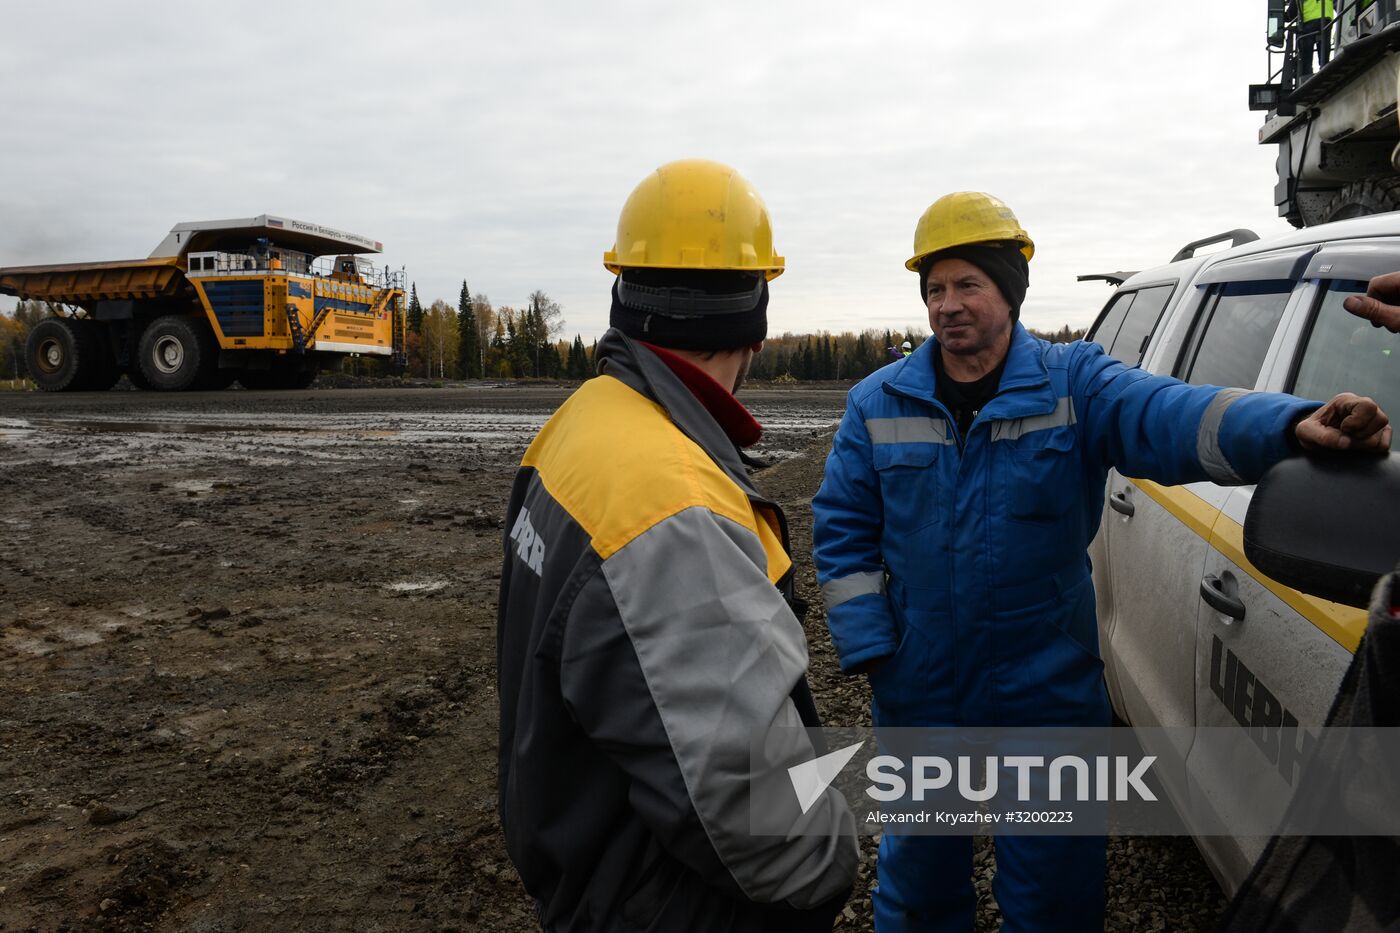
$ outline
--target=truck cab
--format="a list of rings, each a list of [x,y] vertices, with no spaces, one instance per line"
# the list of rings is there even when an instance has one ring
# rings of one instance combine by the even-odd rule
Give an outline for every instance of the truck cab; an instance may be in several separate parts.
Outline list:
[[[1290,19],[1284,0],[1267,0],[1266,36],[1268,73],[1265,83],[1250,86],[1250,109],[1267,113],[1257,141],[1277,147],[1275,199],[1279,215],[1299,227],[1400,209],[1400,122],[1397,118],[1397,76],[1400,72],[1400,13],[1395,0],[1335,0],[1333,18],[1306,30],[1296,17]],[[1316,45],[1327,49],[1326,64],[1312,64]]]

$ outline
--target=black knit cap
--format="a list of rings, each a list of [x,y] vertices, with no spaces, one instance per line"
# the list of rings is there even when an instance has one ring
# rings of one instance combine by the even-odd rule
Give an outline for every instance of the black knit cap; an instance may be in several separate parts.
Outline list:
[[[766,308],[768,301],[768,284],[761,274],[723,270],[624,269],[613,285],[610,325],[630,337],[667,348],[698,351],[719,351],[745,347],[765,339],[767,332]]]
[[[927,304],[927,286],[930,270],[935,263],[947,259],[962,259],[978,267],[995,283],[1011,308],[1011,320],[1017,320],[1028,288],[1028,262],[1021,250],[1021,245],[1014,241],[997,241],[999,242],[958,245],[929,255],[920,263],[920,296]]]

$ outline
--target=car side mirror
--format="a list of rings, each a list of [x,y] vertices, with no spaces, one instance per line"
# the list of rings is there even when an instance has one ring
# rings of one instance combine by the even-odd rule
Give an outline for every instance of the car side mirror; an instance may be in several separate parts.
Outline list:
[[[1289,458],[1270,469],[1256,487],[1244,524],[1244,546],[1247,559],[1265,574],[1298,591],[1354,607],[1367,608],[1376,580],[1395,569],[1400,558],[1400,458],[1389,454],[1383,457],[1328,453]]]

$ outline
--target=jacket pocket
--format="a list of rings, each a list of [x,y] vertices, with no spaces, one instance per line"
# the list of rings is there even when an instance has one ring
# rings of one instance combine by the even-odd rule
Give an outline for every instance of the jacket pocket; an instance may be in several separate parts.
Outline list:
[[[1040,522],[1057,521],[1079,503],[1082,482],[1079,473],[1079,459],[1073,430],[1068,428],[1052,431],[1042,446],[1014,446],[1008,452],[1006,474],[1007,496],[1011,518],[1021,521]]]
[[[956,678],[955,645],[951,620],[946,613],[911,609],[904,611],[899,646],[895,654],[869,678],[877,709],[877,726],[927,726],[945,724],[955,721],[953,697]]]
[[[873,446],[873,463],[879,479],[886,532],[901,536],[911,534],[936,521],[938,517],[937,471],[938,445],[923,443],[879,444]]]

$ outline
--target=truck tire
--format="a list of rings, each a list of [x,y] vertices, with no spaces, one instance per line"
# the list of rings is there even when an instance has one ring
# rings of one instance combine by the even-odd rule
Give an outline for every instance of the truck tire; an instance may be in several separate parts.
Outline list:
[[[274,374],[272,370],[260,369],[243,369],[238,372],[237,380],[244,389],[257,391],[270,389],[274,388]]]
[[[275,365],[269,369],[246,369],[239,372],[238,380],[245,389],[254,390],[283,390],[308,388],[314,383],[318,372],[313,368],[305,368],[297,364],[289,365]]]
[[[177,315],[168,315],[157,319],[144,330],[139,341],[136,361],[150,388],[159,391],[178,391],[197,388],[201,379],[217,364],[217,347],[214,336],[207,323],[195,318]]]
[[[1362,216],[1400,210],[1400,176],[1373,176],[1343,186],[1329,203],[1324,213],[1325,223]]]
[[[25,363],[31,377],[40,390],[52,392],[77,390],[81,388],[81,357],[85,343],[79,340],[77,329],[73,325],[78,322],[63,318],[47,318],[37,323],[30,331],[25,346]]]
[[[237,379],[239,371],[234,369],[214,367],[208,376],[199,383],[198,388],[202,390],[216,391],[226,389]]]
[[[106,325],[96,321],[83,319],[71,321],[79,347],[79,373],[78,382],[83,390],[104,391],[111,389],[120,378],[121,373],[117,366],[115,354],[111,345]]]

